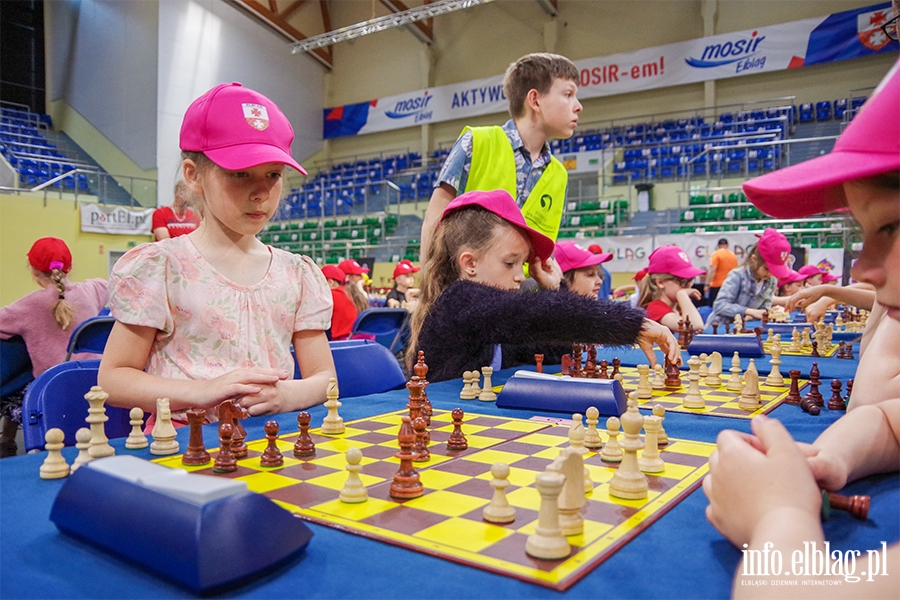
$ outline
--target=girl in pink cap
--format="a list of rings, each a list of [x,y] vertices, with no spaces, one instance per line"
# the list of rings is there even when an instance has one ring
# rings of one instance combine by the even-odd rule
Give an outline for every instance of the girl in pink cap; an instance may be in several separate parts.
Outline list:
[[[418,350],[423,350],[430,366],[428,380],[437,381],[460,377],[463,372],[490,365],[495,369],[518,364],[501,346],[533,346],[571,344],[575,342],[629,345],[637,342],[652,357],[652,345],[657,342],[672,362],[680,362],[680,353],[671,331],[643,318],[643,312],[620,303],[589,298],[559,288],[561,277],[558,265],[551,257],[554,247],[551,239],[528,226],[513,198],[505,190],[468,192],[457,197],[444,210],[422,273],[420,303],[412,318],[412,330],[406,364],[411,367]],[[531,293],[519,292],[520,284],[525,280],[523,264],[530,262],[530,273],[542,289]]]
[[[841,136],[830,153],[746,182],[743,188],[749,200],[766,213],[781,218],[800,218],[847,207],[861,228],[864,239],[861,253],[851,272],[854,278],[874,288],[874,305],[863,340],[869,347],[862,351],[848,412],[822,433],[812,445],[798,444],[778,420],[758,416],[751,422],[753,434],[727,430],[720,433],[703,486],[710,503],[705,513],[712,524],[743,553],[762,551],[788,556],[811,546],[821,550],[826,542],[820,516],[822,490],[839,491],[850,482],[878,473],[896,473],[900,464],[900,393],[897,389],[900,313],[900,97],[900,63],[896,63]],[[886,576],[867,576],[852,584],[854,598],[900,598],[900,544],[896,544],[896,530],[881,528],[892,543],[879,558]],[[828,597],[847,597],[842,575],[792,578],[813,580]],[[739,561],[734,587],[736,596],[766,595],[768,580],[756,577],[752,589],[746,585]],[[795,588],[781,588],[783,597],[799,597],[805,581]]]
[[[689,320],[693,330],[701,333],[704,327],[703,320],[693,303],[692,298],[700,300],[703,295],[691,286],[694,278],[706,272],[693,266],[685,251],[676,246],[664,246],[655,249],[650,255],[648,267],[638,272],[635,277],[640,287],[638,306],[646,310],[647,318],[660,323],[673,331],[679,331],[679,320],[685,323]]]
[[[189,234],[139,246],[119,259],[110,278],[111,312],[116,321],[100,366],[98,382],[110,396],[109,404],[155,412],[157,398],[169,398],[174,423],[185,424],[187,408],[206,409],[206,420],[215,420],[215,408],[225,400],[236,400],[253,415],[295,411],[324,401],[326,388],[335,371],[326,335],[332,316],[332,297],[322,272],[311,259],[264,245],[256,237],[276,212],[281,198],[284,170],[288,166],[306,174],[289,153],[294,131],[281,110],[266,96],[235,83],[218,85],[193,102],[186,111],[180,134],[183,178],[202,208],[203,218],[198,228]],[[292,344],[304,379],[294,381],[294,360],[290,351]]]
[[[33,280],[42,289],[31,293],[7,306],[0,308],[0,339],[8,339],[14,336],[22,336],[32,363],[34,377],[65,360],[70,337],[75,328],[83,321],[98,314],[108,301],[107,281],[99,278],[72,284],[67,278],[72,266],[72,254],[64,241],[53,236],[36,240],[27,254],[28,264]],[[16,454],[16,432],[21,421],[21,409],[24,390],[0,399],[0,413],[5,418],[0,449],[0,458]],[[91,358],[96,355],[76,354],[75,359]]]
[[[803,289],[806,278],[799,272],[791,269],[787,277],[779,279],[777,283],[778,287],[776,294],[773,298],[772,305],[777,306],[787,307],[789,303],[791,296],[802,289]],[[792,309],[785,309],[789,311]]]
[[[579,294],[593,298],[598,298],[604,279],[600,265],[612,259],[614,255],[610,253],[594,252],[590,250],[586,250],[574,242],[561,242],[556,244],[554,255],[562,271],[563,279],[569,290]]]
[[[767,228],[759,237],[759,242],[750,249],[743,265],[731,271],[723,284],[715,301],[708,323],[715,324],[732,321],[736,315],[741,315],[744,321],[762,318],[763,314],[771,307],[779,279],[789,278],[791,270],[786,264],[791,250],[790,243],[784,235],[772,228]]]

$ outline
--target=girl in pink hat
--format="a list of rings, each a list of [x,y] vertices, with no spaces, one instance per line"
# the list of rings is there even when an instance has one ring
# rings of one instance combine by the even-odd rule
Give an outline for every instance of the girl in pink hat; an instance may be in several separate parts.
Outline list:
[[[638,272],[635,277],[640,287],[638,306],[646,310],[647,318],[660,323],[673,331],[679,331],[679,321],[685,323],[689,320],[694,331],[701,332],[704,327],[703,320],[693,303],[692,298],[700,300],[702,296],[699,291],[691,287],[694,278],[706,272],[693,266],[686,253],[678,246],[664,246],[656,249],[650,254],[648,267]]]
[[[824,272],[814,265],[806,264],[797,271],[804,278],[805,286],[810,287],[819,285],[823,283]]]
[[[423,350],[430,366],[428,380],[437,381],[460,377],[463,372],[488,366],[499,368],[516,365],[516,360],[501,348],[517,345],[535,346],[569,344],[576,342],[627,345],[637,342],[653,359],[652,345],[657,342],[672,362],[680,362],[680,352],[670,331],[644,318],[643,312],[620,303],[585,297],[560,288],[561,272],[551,256],[555,245],[551,239],[528,226],[513,198],[505,190],[468,192],[457,197],[444,210],[422,273],[420,303],[412,318],[412,330],[406,364],[411,367],[418,350]],[[520,284],[525,280],[523,264],[530,262],[530,273],[542,289],[531,293],[519,292]]]
[[[111,312],[116,321],[100,366],[99,383],[110,396],[110,404],[155,413],[157,398],[169,398],[174,423],[186,425],[186,408],[205,409],[207,421],[215,421],[215,408],[227,399],[236,401],[253,415],[295,411],[324,401],[328,381],[336,374],[326,334],[332,319],[332,297],[321,270],[311,259],[262,244],[256,237],[274,215],[280,203],[285,167],[306,173],[290,154],[293,131],[288,119],[270,99],[237,83],[218,85],[193,102],[186,111],[180,134],[183,179],[202,207],[203,218],[198,228],[189,234],[140,246],[120,257],[110,278]],[[295,365],[291,345],[304,379],[293,380]]]
[[[582,295],[593,298],[598,298],[604,279],[600,265],[612,259],[614,255],[600,251],[586,250],[574,242],[560,242],[556,244],[554,255],[562,271],[563,278],[569,290]],[[597,244],[591,248],[600,248]]]
[[[732,321],[736,315],[741,315],[744,320],[761,319],[763,315],[772,305],[779,279],[787,279],[792,271],[786,264],[792,248],[784,235],[772,228],[767,228],[759,237],[759,242],[750,249],[743,265],[731,271],[723,284],[715,301],[708,323],[715,324]]]
[[[99,278],[73,283],[67,279],[72,266],[72,254],[64,241],[53,236],[36,240],[27,254],[28,264],[33,280],[42,289],[31,293],[7,306],[0,308],[0,339],[8,339],[14,336],[22,336],[31,359],[34,377],[65,360],[70,337],[77,325],[88,318],[96,316],[108,301],[107,281]],[[0,451],[0,458],[16,454],[16,432],[21,421],[21,407],[24,394],[23,390],[0,399],[0,413],[5,418]],[[80,359],[91,358],[96,355],[78,354],[72,358]]]
[[[773,298],[772,305],[786,307],[792,295],[803,289],[806,278],[798,271],[791,270],[787,277],[779,279],[777,283],[778,287],[776,294]]]

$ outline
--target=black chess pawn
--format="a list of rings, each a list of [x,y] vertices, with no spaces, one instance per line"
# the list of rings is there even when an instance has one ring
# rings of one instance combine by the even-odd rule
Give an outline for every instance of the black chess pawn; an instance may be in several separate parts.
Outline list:
[[[846,410],[846,405],[841,395],[842,384],[840,380],[834,378],[831,383],[832,395],[828,403],[828,410]]]
[[[612,362],[613,370],[610,376],[611,379],[615,379],[620,373],[621,360],[617,357],[615,357]]]
[[[796,405],[800,404],[802,399],[799,392],[799,380],[801,372],[798,370],[790,370],[789,373],[791,381],[788,395],[787,396],[784,401],[787,404],[792,404]]]
[[[213,467],[214,472],[223,473],[233,472],[237,470],[237,461],[231,452],[234,430],[234,426],[228,422],[220,422],[218,429],[220,438],[220,448]]]
[[[283,456],[277,445],[277,439],[279,428],[278,422],[274,420],[270,420],[265,423],[264,429],[267,441],[267,445],[260,460],[261,467],[278,467],[283,466],[284,462]]]
[[[609,374],[608,369],[609,364],[607,360],[601,360],[599,364],[600,368],[598,378],[603,379],[608,379],[610,378]]]
[[[447,442],[447,449],[454,451],[462,451],[468,448],[467,440],[462,431],[462,428],[464,413],[461,408],[456,408],[450,413],[453,421],[453,430],[450,435]]]
[[[305,411],[301,411],[297,416],[298,426],[300,431],[300,435],[294,445],[293,454],[297,457],[302,457],[315,456],[316,451],[314,442],[309,434],[310,422],[311,418],[309,413]]]
[[[812,357],[820,357],[820,355],[818,351],[818,345],[817,341],[813,340],[812,339],[811,345],[812,343],[812,347],[810,355]]]
[[[815,404],[815,401],[808,396],[807,396],[801,400],[800,405],[801,409],[810,414],[815,416],[820,414],[820,410],[819,406]]]
[[[823,397],[818,388],[821,384],[820,378],[820,372],[818,368],[817,362],[813,362],[810,370],[809,383],[810,388],[805,397],[806,398],[811,398],[816,405],[820,407],[824,406],[824,402]]]
[[[718,324],[714,324],[713,323],[712,328],[713,335],[718,335]]]

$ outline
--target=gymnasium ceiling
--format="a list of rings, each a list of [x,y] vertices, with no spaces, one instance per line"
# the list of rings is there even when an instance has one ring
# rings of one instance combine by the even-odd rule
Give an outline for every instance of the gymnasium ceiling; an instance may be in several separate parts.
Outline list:
[[[357,23],[336,22],[332,8],[338,1],[345,2],[350,0],[224,0],[240,8],[251,17],[261,22],[290,42],[299,42],[310,37],[327,34]],[[400,12],[430,4],[431,0],[407,0],[407,4],[399,0],[371,0],[373,17]],[[434,42],[433,17],[401,26],[426,45]],[[327,45],[307,51],[310,55],[329,69],[333,68],[333,45]],[[535,0],[549,15],[556,15],[558,0]]]

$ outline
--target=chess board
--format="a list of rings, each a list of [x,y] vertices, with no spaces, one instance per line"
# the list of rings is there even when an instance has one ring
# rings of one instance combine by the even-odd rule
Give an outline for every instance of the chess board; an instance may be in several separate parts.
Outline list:
[[[781,356],[801,356],[810,357],[812,350],[811,346],[797,351],[790,351],[790,340],[786,344],[783,340],[781,344],[782,348]],[[824,351],[820,348],[818,351],[821,357],[831,357],[835,355],[839,348],[839,344],[833,343],[829,349]],[[763,346],[765,354],[771,355],[772,342],[764,341]]]
[[[660,454],[667,464],[663,474],[649,476],[649,496],[641,501],[610,498],[607,485],[616,468],[603,463],[593,450],[585,456],[585,464],[595,485],[582,512],[585,522],[583,534],[567,537],[572,547],[570,555],[561,561],[530,558],[524,551],[527,536],[535,531],[541,498],[534,486],[536,473],[542,472],[568,443],[569,421],[531,420],[468,414],[463,427],[470,448],[459,453],[446,449],[446,442],[453,428],[449,411],[435,411],[432,417],[430,462],[414,463],[425,489],[424,496],[410,500],[395,500],[388,495],[392,476],[399,467],[397,436],[404,410],[346,423],[345,434],[327,437],[316,429],[309,431],[316,445],[316,456],[303,459],[293,458],[292,449],[299,432],[283,433],[277,442],[285,457],[283,468],[264,468],[259,462],[267,440],[248,441],[249,457],[238,461],[238,471],[226,474],[213,473],[212,463],[198,467],[183,467],[180,455],[156,459],[158,463],[195,472],[244,480],[252,491],[263,494],[302,519],[460,563],[559,590],[566,590],[701,485],[714,444],[671,438]],[[516,520],[508,525],[494,525],[482,520],[482,511],[492,498],[490,467],[498,461],[511,465],[507,498],[517,511]],[[361,504],[345,504],[337,496],[347,477],[345,451],[351,447],[359,448],[363,455],[361,476],[370,498]],[[605,431],[599,431],[604,443],[607,439]],[[315,541],[308,551],[315,552]]]
[[[782,403],[789,393],[790,378],[785,375],[785,384],[782,388],[765,385],[765,375],[759,375],[760,407],[754,411],[745,410],[739,407],[740,392],[727,390],[724,385],[730,377],[727,366],[723,363],[722,386],[718,388],[707,387],[701,378],[700,391],[707,405],[702,409],[683,408],[683,399],[687,394],[689,383],[687,372],[681,371],[681,388],[653,389],[652,398],[639,400],[639,407],[648,409],[657,404],[664,406],[666,411],[724,417],[750,419],[758,415],[769,413]],[[623,367],[619,370],[623,376],[623,383],[626,393],[637,389],[639,377],[636,367]],[[802,389],[809,382],[805,378],[798,381],[798,389]]]

